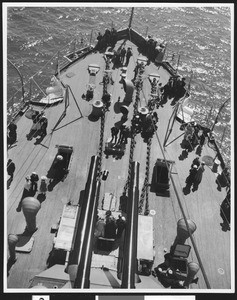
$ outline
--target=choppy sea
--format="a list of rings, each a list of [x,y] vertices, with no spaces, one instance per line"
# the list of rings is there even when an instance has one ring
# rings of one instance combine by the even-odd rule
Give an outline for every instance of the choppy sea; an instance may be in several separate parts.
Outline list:
[[[132,27],[144,36],[149,35],[164,40],[168,43],[165,60],[170,61],[174,66],[178,66],[179,73],[186,77],[186,83],[190,80],[192,99],[190,106],[195,107],[200,122],[209,122],[205,124],[211,128],[220,107],[227,99],[231,99],[231,11],[229,6],[172,6],[167,7],[164,2],[163,6],[135,7]],[[79,43],[88,43],[95,44],[98,32],[103,33],[105,29],[113,26],[118,30],[127,27],[132,7],[120,7],[111,5],[100,7],[95,5],[91,7],[73,6],[48,7],[42,2],[39,6],[27,7],[12,6],[7,8],[7,36],[5,40],[7,44],[7,58],[18,67],[23,76],[24,82],[28,83],[30,77],[36,74],[35,82],[44,89],[49,84],[48,79],[55,71],[55,59],[46,64],[52,57],[56,58],[57,52],[74,39]],[[231,100],[227,102],[223,109],[214,130],[215,137],[221,148],[225,162],[230,166],[231,118]],[[16,71],[8,61],[7,66],[7,113],[12,114],[13,110],[19,105],[21,88],[19,77]],[[29,93],[29,85],[24,87]],[[73,42],[68,47],[73,47]]]

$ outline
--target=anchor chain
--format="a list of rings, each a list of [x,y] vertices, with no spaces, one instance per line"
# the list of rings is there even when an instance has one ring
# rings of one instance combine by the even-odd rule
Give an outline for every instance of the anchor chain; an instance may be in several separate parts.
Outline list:
[[[139,204],[139,214],[142,214],[143,211],[144,201],[146,199],[144,215],[148,215],[149,213],[149,195],[148,190],[149,184],[150,166],[150,156],[151,150],[152,138],[149,138],[148,142],[147,143],[147,147],[146,162],[146,166],[145,177],[143,186],[140,197]]]
[[[104,137],[105,119],[106,106],[104,102],[103,104],[102,113],[100,127],[100,139],[98,153],[98,161],[97,176],[96,180],[100,180],[100,178],[102,170],[102,163],[103,149]],[[105,72],[103,80],[103,94],[102,99],[104,95],[107,94],[108,81],[107,80],[107,75]],[[106,69],[109,69],[109,63],[107,58],[106,63]]]
[[[98,161],[97,176],[96,180],[99,180],[101,175],[102,164],[103,148],[104,135],[105,119],[105,109],[103,105],[101,120],[100,129],[100,139],[98,153]]]
[[[130,182],[131,178],[131,170],[133,159],[134,151],[136,143],[135,139],[136,135],[136,132],[133,126],[131,128],[131,137],[130,150],[129,159],[128,174],[127,178],[123,191],[123,196],[126,196]],[[133,107],[133,115],[137,114],[138,110],[138,103],[140,100],[140,93],[142,89],[143,83],[141,74],[142,75],[144,72],[144,66],[140,66],[138,71],[138,75],[135,81],[136,94],[135,101]]]

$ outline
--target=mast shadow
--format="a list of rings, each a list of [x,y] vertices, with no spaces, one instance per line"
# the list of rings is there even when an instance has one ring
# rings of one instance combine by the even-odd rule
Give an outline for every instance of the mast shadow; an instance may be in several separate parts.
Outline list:
[[[103,267],[103,271],[105,275],[110,283],[112,288],[121,288],[120,284],[119,283],[116,279],[111,273],[109,269],[105,267]]]

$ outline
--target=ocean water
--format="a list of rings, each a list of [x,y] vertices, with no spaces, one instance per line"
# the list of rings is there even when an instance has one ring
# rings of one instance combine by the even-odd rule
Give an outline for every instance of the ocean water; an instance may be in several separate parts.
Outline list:
[[[201,123],[211,128],[220,107],[227,99],[231,99],[231,11],[229,6],[197,7],[168,7],[164,5],[157,7],[135,7],[132,27],[144,36],[149,35],[164,40],[168,43],[165,59],[178,68],[179,73],[186,77],[186,83],[190,81],[192,98],[190,105],[196,109],[196,115]],[[49,78],[55,72],[57,56],[62,57],[65,45],[69,44],[68,51],[72,51],[74,46],[72,41],[76,39],[78,47],[85,44],[95,44],[98,32],[103,33],[105,29],[113,26],[118,30],[127,27],[132,8],[130,7],[114,7],[85,7],[45,7],[42,2],[42,7],[7,7],[7,58],[17,66],[23,77],[26,95],[33,95],[36,91],[41,94],[40,89],[44,90],[49,84]],[[214,130],[214,134],[222,151],[225,162],[230,166],[230,159],[231,101],[228,101],[222,111]],[[7,112],[9,116],[18,107],[21,99],[21,86],[18,74],[8,61],[7,66]],[[30,87],[30,78],[34,75],[33,79]]]

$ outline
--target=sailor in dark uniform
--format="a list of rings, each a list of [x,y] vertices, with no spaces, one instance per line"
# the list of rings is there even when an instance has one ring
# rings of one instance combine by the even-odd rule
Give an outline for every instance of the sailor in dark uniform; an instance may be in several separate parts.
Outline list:
[[[41,137],[43,137],[47,135],[47,130],[48,122],[47,118],[43,115],[39,121],[40,122],[41,130]]]
[[[130,57],[132,56],[132,52],[130,47],[128,47],[126,54],[126,60],[125,65],[127,66],[129,63]]]
[[[123,66],[124,63],[124,59],[126,54],[126,50],[124,47],[121,49],[120,56],[120,61]]]
[[[10,146],[11,145],[16,142],[17,138],[17,134],[16,129],[17,131],[17,125],[13,122],[11,122],[8,127],[8,133],[7,142]]]
[[[7,172],[10,177],[9,180],[12,181],[13,179],[15,169],[15,165],[11,159],[9,159],[7,163]]]
[[[115,145],[117,141],[117,136],[119,132],[119,129],[115,126],[111,128],[111,132],[112,138],[110,142],[112,143],[114,139],[114,141]]]

